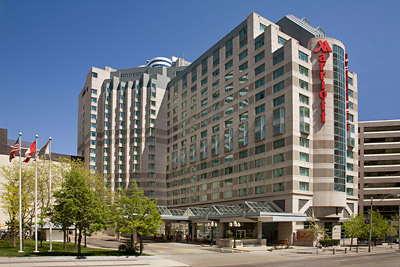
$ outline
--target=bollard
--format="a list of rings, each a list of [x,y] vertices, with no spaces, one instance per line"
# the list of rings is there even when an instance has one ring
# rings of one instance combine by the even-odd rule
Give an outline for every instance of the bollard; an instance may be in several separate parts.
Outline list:
[[[337,254],[336,253],[336,249],[334,248],[333,248],[333,255]]]
[[[347,248],[345,248],[345,254],[347,254]]]
[[[357,245],[356,249],[356,253],[358,253],[359,247]]]

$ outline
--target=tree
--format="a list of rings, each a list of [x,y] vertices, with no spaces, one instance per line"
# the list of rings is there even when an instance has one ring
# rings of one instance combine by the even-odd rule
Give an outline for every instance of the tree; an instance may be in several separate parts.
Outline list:
[[[318,248],[319,243],[319,239],[320,240],[325,238],[327,229],[322,226],[320,226],[314,217],[311,217],[310,226],[307,230],[309,233],[310,231],[311,237],[310,235],[312,242],[317,241],[316,245]]]
[[[343,222],[343,226],[345,231],[346,236],[351,238],[351,242],[350,249],[351,250],[353,243],[353,238],[361,238],[365,237],[366,233],[368,233],[368,227],[365,223],[364,217],[361,213],[357,215],[354,215],[354,214],[350,216],[348,221]]]
[[[129,234],[131,239],[131,246],[133,246],[133,237],[135,233],[138,235],[140,241],[139,254],[143,254],[143,235],[154,235],[157,231],[158,226],[162,222],[161,217],[157,209],[157,204],[156,200],[151,200],[143,196],[143,191],[139,190],[136,182],[133,182],[127,191],[121,190],[116,198],[114,206],[114,215],[116,230],[125,234]]]
[[[16,245],[16,233],[18,232],[19,224],[19,161],[15,161],[8,166],[2,166],[0,170],[1,176],[3,176],[5,180],[1,184],[5,190],[0,195],[3,210],[5,210],[9,217],[8,225],[11,232],[11,241],[15,247]],[[29,217],[33,215],[34,191],[34,169],[31,168],[32,165],[27,165],[23,164],[21,171],[21,180],[22,188],[21,186],[22,200],[22,221],[23,229],[26,228],[26,222],[29,221]],[[24,238],[24,234],[20,232],[20,238]]]
[[[372,216],[372,238],[375,242],[376,244],[376,240],[379,239],[385,238],[386,235],[389,231],[389,226],[387,220],[380,214],[379,210],[375,210],[377,211],[373,211]],[[370,211],[367,213],[370,214]]]
[[[393,215],[392,214],[390,221],[388,232],[388,236],[390,237],[390,243],[392,243],[394,238],[398,237],[399,221],[399,215],[397,214]]]
[[[55,201],[51,215],[52,221],[57,224],[61,224],[64,230],[74,225],[78,231],[78,256],[81,256],[82,234],[90,234],[99,230],[106,229],[109,218],[109,209],[106,204],[110,201],[105,197],[109,195],[102,194],[107,190],[102,190],[98,191],[96,186],[100,185],[102,180],[104,189],[104,178],[84,168],[82,163],[76,161],[72,163],[70,170],[64,173],[63,182],[60,189],[54,193]]]

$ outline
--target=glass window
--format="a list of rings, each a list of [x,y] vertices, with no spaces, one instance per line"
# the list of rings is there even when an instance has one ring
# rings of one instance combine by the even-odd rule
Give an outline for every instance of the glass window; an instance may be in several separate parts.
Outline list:
[[[248,99],[245,99],[239,102],[239,109],[242,109],[248,106]]]
[[[308,69],[305,67],[301,65],[299,65],[299,72],[303,75],[307,76],[308,78]]]
[[[299,152],[300,154],[299,155],[300,161],[307,162],[309,162],[309,155],[308,153],[300,152]]]
[[[285,103],[285,95],[283,95],[279,97],[274,99],[273,102],[274,107],[275,107],[284,103]]]
[[[300,180],[299,185],[299,187],[301,191],[309,191],[309,183],[307,182],[301,182]]]
[[[239,125],[239,147],[242,146],[244,146],[248,144],[248,122]]]
[[[261,185],[259,186],[255,186],[255,194],[261,194],[265,193],[265,187],[266,189],[265,185]]]
[[[265,64],[260,65],[259,67],[255,68],[255,75],[257,75],[265,71]]]
[[[229,151],[233,149],[233,129],[228,129],[224,131],[224,151]]]
[[[256,81],[255,83],[255,87],[256,89],[264,85],[265,83],[265,77],[262,77],[262,78]]]
[[[247,86],[239,90],[239,97],[241,97],[247,94],[248,94],[248,87]]]
[[[305,138],[300,137],[300,146],[304,147],[309,148],[309,140]]]
[[[245,58],[246,56],[247,58],[248,52],[247,48],[246,50],[245,50],[239,54],[239,60],[241,60]]]
[[[283,89],[284,89],[285,85],[285,81],[284,80],[278,83],[273,86],[273,92],[275,93]]]
[[[285,168],[276,168],[278,169],[274,169],[273,172],[273,177],[275,178],[285,176]]]
[[[225,65],[225,70],[226,70],[232,67],[233,65],[233,60],[228,61]]]
[[[265,90],[264,90],[260,92],[255,95],[255,100],[256,102],[260,100],[265,98],[266,94],[265,95]]]
[[[284,44],[287,40],[284,38],[280,36],[278,36],[278,43],[282,45],[284,45]]]
[[[285,153],[282,153],[274,155],[273,159],[274,163],[277,163],[285,161]]]
[[[213,78],[215,78],[219,75],[220,71],[218,68],[217,70],[215,70],[212,74]]]
[[[239,184],[244,184],[248,183],[248,175],[244,175],[246,176],[240,176],[239,179]]]
[[[228,81],[232,79],[233,77],[233,71],[230,72],[225,75],[225,81]]]
[[[247,120],[248,118],[248,112],[246,112],[239,115],[239,121]]]
[[[284,60],[284,54],[283,52],[279,54],[274,56],[273,59],[273,65],[275,65]]]
[[[273,79],[275,79],[283,75],[284,73],[284,66],[282,66],[282,67],[278,69],[273,72]]]
[[[242,76],[239,78],[239,84],[243,84],[247,82],[248,80],[248,74],[246,74]]]
[[[352,196],[353,194],[353,188],[346,188],[346,195]]]
[[[248,67],[248,63],[246,60],[246,62],[240,65],[239,68],[239,72],[241,72],[247,69]]]
[[[309,62],[308,59],[308,55],[306,53],[299,51],[299,59],[305,62]]]
[[[265,57],[265,51],[263,51],[261,52],[255,56],[255,61],[256,63]]]
[[[277,149],[285,146],[285,139],[283,138],[278,140],[277,140],[273,142],[273,145],[274,149]]]
[[[285,191],[285,183],[283,182],[279,183],[277,183],[273,184],[273,192]]]
[[[257,117],[255,120],[255,141],[265,140],[265,116],[263,115],[264,116]]]
[[[301,167],[299,167],[299,174],[302,176],[309,176],[309,168]]]
[[[306,95],[299,94],[299,100],[300,102],[308,105],[309,103],[309,97],[305,96]]]
[[[263,104],[255,108],[255,113],[256,115],[261,113],[265,111],[265,104]]]
[[[264,45],[264,39],[261,39],[255,42],[255,50],[256,50]]]
[[[255,154],[260,154],[265,152],[266,151],[265,148],[265,144],[261,144],[263,145],[256,146],[255,149]]]

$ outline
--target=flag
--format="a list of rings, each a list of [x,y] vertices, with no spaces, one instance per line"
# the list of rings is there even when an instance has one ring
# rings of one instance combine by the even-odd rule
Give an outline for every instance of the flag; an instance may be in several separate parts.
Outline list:
[[[10,161],[11,162],[13,158],[17,157],[15,156],[17,151],[19,151],[20,147],[20,137],[21,139],[20,135],[17,140],[16,141],[16,142],[12,148],[9,159]]]
[[[31,145],[29,149],[25,152],[25,157],[27,158],[23,161],[26,163],[28,163],[31,157],[32,157],[32,153],[36,153],[36,139]]]
[[[40,150],[38,153],[38,157],[41,157],[45,155],[45,154],[49,155],[50,153],[50,146],[49,148],[50,139]]]

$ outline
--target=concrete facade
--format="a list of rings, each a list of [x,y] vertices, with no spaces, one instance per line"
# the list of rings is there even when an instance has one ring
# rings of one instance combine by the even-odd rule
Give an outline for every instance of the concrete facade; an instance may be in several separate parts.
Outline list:
[[[192,206],[209,206],[216,203],[227,205],[247,201],[269,202],[283,212],[304,213],[313,216],[333,232],[332,237],[340,237],[340,222],[349,215],[357,212],[358,156],[357,131],[357,74],[345,70],[345,47],[340,41],[327,37],[322,30],[313,28],[306,22],[289,15],[285,17],[285,31],[280,27],[281,21],[275,24],[252,12],[247,19],[202,55],[170,82],[168,118],[169,127],[167,180],[168,194],[167,207],[180,208]],[[326,53],[323,78],[321,73],[320,56],[323,51],[317,52],[320,42],[327,43],[332,51]],[[290,227],[290,236],[304,224],[279,224],[279,234],[287,233],[280,228]],[[304,33],[300,41],[286,33],[298,32],[289,29],[300,28]],[[326,121],[322,122],[322,100],[324,100]],[[326,96],[322,99],[320,95],[323,79]],[[309,33],[314,37],[305,38]]]
[[[359,141],[360,145],[359,156],[360,165],[359,174],[359,185],[360,189],[359,194],[360,199],[359,204],[360,212],[367,212],[370,208],[372,196],[373,200],[373,206],[377,208],[384,216],[389,217],[399,212],[400,198],[396,195],[400,193],[400,120],[384,120],[380,121],[369,121],[359,122]]]

